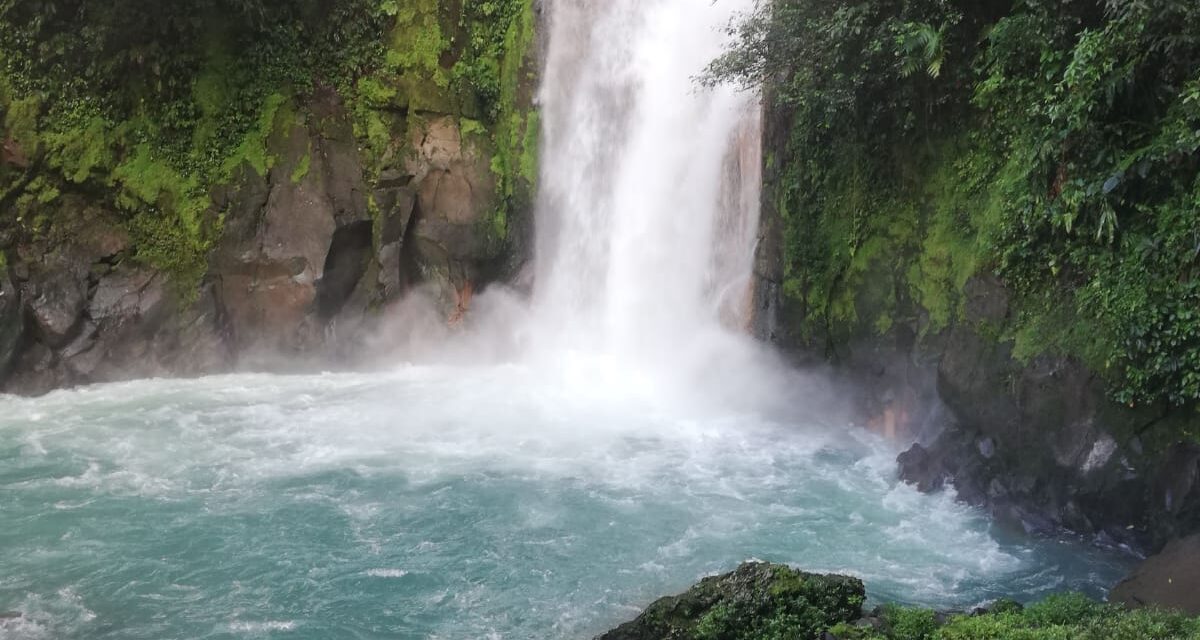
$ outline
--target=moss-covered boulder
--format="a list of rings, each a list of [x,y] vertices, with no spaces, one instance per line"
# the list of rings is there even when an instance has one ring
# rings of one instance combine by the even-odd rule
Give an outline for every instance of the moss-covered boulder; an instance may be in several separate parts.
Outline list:
[[[656,601],[634,620],[598,637],[597,640],[777,640],[816,637],[833,626],[860,618],[865,597],[864,585],[860,580],[844,576],[808,574],[786,566],[764,563],[747,563],[730,573],[705,579],[684,593]]]
[[[1041,601],[1024,606],[1012,600],[1000,600],[970,612],[947,612],[885,604],[864,615],[862,608],[865,597],[863,582],[845,576],[809,574],[780,565],[748,562],[729,574],[707,578],[682,594],[657,600],[635,619],[595,639],[600,640],[1142,640],[1200,640],[1200,619],[1182,612],[1152,607],[1130,611],[1119,605],[1099,602],[1077,593],[1052,594]],[[1185,578],[1175,590],[1175,597],[1186,598],[1191,592]]]

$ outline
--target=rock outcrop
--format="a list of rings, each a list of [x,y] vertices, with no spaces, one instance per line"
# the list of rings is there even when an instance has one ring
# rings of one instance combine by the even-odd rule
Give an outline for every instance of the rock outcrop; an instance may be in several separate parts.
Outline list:
[[[768,637],[815,638],[833,626],[860,619],[865,595],[863,583],[858,579],[841,576],[808,574],[785,566],[762,563],[747,563],[730,573],[705,579],[684,593],[656,601],[634,620],[598,637],[597,640],[699,640],[704,637],[734,640]]]
[[[528,258],[538,142],[536,90],[540,58],[540,0],[473,3],[406,0],[381,3],[336,2],[284,7],[233,3],[140,13],[143,23],[127,23],[121,6],[86,12],[3,12],[5,59],[21,60],[0,71],[0,392],[36,394],[58,387],[147,376],[339,366],[363,356],[382,360],[376,328],[414,323],[387,317],[409,293],[421,292],[422,328],[398,327],[410,335],[436,333],[465,316],[475,291],[519,273]]]
[[[1129,577],[1114,588],[1109,597],[1110,601],[1132,608],[1155,607],[1176,610],[1192,616],[1200,616],[1200,533],[1170,542],[1163,551],[1140,564]]]
[[[348,114],[336,95],[327,92],[316,95],[300,118],[272,142],[277,161],[264,176],[245,167],[235,185],[219,196],[214,208],[225,212],[222,234],[209,260],[209,269],[194,292],[173,286],[170,275],[141,263],[119,217],[80,196],[65,197],[51,234],[16,243],[7,275],[0,280],[0,361],[7,391],[34,395],[56,387],[145,376],[190,375],[238,369],[269,369],[350,354],[381,308],[421,285],[434,292],[445,319],[459,310],[459,292],[487,283],[487,264],[493,257],[481,216],[494,206],[495,188],[486,152],[462,134],[457,117],[430,117],[407,133],[414,152],[403,167],[372,183],[362,164]]]
[[[234,89],[213,90],[197,80],[192,97],[205,117],[221,111],[222,125],[238,133],[239,145],[217,144],[199,114],[184,114],[170,127],[148,120],[122,125],[121,132],[184,126],[196,148],[164,161],[168,151],[155,148],[139,157],[120,133],[73,130],[94,154],[81,171],[67,172],[44,139],[57,125],[36,100],[18,102],[16,93],[0,101],[0,341],[0,391],[29,395],[72,385],[150,376],[185,376],[240,370],[304,369],[379,360],[380,331],[397,302],[418,290],[428,301],[421,316],[437,333],[460,321],[475,294],[490,283],[516,274],[528,257],[536,138],[534,97],[539,56],[536,29],[539,9],[532,0],[485,8],[412,1],[374,17],[355,13],[355,34],[332,30],[330,38],[352,37],[389,50],[369,68],[354,68],[358,85],[335,84],[302,64],[296,74],[313,73],[311,85],[284,80],[258,110],[206,101],[234,101]],[[488,82],[448,82],[464,66],[488,74]],[[25,107],[23,130],[13,129],[19,104]],[[232,35],[221,47],[249,46]]]
[[[853,38],[814,47],[814,36],[846,17],[834,12],[759,14],[760,24],[792,35],[797,48],[778,58],[755,49],[775,36],[749,35],[714,70],[739,81],[763,79],[766,139],[763,226],[757,269],[758,334],[796,350],[799,359],[829,361],[860,385],[865,422],[905,445],[915,440],[926,446],[905,457],[905,474],[931,490],[951,479],[962,496],[1029,530],[1067,529],[1147,551],[1198,527],[1194,448],[1200,440],[1200,296],[1195,242],[1172,242],[1193,235],[1196,208],[1189,199],[1198,172],[1193,153],[1185,163],[1166,151],[1161,164],[1134,172],[1112,170],[1111,157],[1149,157],[1145,140],[1168,140],[1177,126],[1171,109],[1112,109],[1122,101],[1178,101],[1169,59],[1147,59],[1136,54],[1188,31],[1181,20],[1164,20],[1153,33],[1134,21],[1076,5],[1045,13],[1003,3],[960,4],[944,35],[960,45],[951,79],[934,62],[927,86],[894,71],[891,24],[904,12],[881,10],[855,24],[871,47]],[[1146,83],[1099,92],[1062,91],[1090,61],[1066,68],[1055,60],[1082,56],[1093,43],[1078,36],[1101,29],[1145,40],[1104,63],[1138,69]],[[1010,53],[1030,49],[1031,65],[998,63],[996,42],[978,33],[1022,33],[1031,19],[1070,38],[1010,41]],[[925,17],[940,25],[942,10],[929,8]],[[944,417],[921,406],[945,405]],[[1059,118],[1074,109],[1087,117]],[[1036,92],[1045,102],[1022,99]]]
[[[988,338],[982,328],[1007,321],[1007,294],[996,280],[977,278],[968,283],[964,320],[948,331],[937,352],[937,393],[949,410],[944,432],[925,445],[917,444],[899,458],[900,477],[928,492],[952,483],[960,499],[986,508],[1002,522],[1031,533],[1053,533],[1064,530],[1095,536],[1100,543],[1125,545],[1138,550],[1154,550],[1176,535],[1200,528],[1200,493],[1197,483],[1200,461],[1200,446],[1188,442],[1155,440],[1158,433],[1181,433],[1186,416],[1163,414],[1152,407],[1140,410],[1118,406],[1107,397],[1103,382],[1074,359],[1044,355],[1023,363],[1012,356],[1011,345]]]
[[[846,319],[832,323],[829,309],[813,309],[785,291],[786,248],[790,222],[777,193],[787,180],[791,116],[783,109],[771,108],[765,119],[766,156],[776,158],[765,167],[763,220],[756,264],[755,333],[789,351],[799,363],[832,363],[860,410],[859,423],[904,444],[919,443],[899,458],[900,477],[927,492],[952,486],[963,501],[983,507],[1011,528],[1035,533],[1073,532],[1093,537],[1099,542],[1151,553],[1172,538],[1200,529],[1200,445],[1182,435],[1198,431],[1200,416],[1194,409],[1157,406],[1124,407],[1112,400],[1103,378],[1076,359],[1050,353],[1032,356],[1014,353],[1013,329],[1021,320],[1006,285],[985,269],[966,279],[943,323],[936,323],[912,292],[921,285],[895,263],[915,261],[912,255],[881,252],[852,283],[835,283]],[[927,203],[913,202],[914,209],[921,212]]]

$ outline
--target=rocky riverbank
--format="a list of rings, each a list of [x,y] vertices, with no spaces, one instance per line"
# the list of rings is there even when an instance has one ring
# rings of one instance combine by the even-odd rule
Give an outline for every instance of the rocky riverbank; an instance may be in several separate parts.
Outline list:
[[[1011,601],[1000,601],[965,612],[944,612],[884,605],[865,611],[866,591],[861,581],[847,576],[807,574],[784,565],[747,563],[730,573],[705,579],[684,593],[658,600],[632,621],[597,637],[595,640],[991,640],[1018,638],[1033,640],[1129,639],[1188,640],[1200,637],[1200,618],[1162,609],[1124,609],[1071,594],[1057,595],[1027,606]]]

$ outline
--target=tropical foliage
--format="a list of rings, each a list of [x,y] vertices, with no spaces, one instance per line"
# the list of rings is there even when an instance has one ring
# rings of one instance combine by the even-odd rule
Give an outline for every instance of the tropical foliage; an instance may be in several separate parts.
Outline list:
[[[1078,594],[1053,595],[1027,608],[1011,602],[1001,602],[986,614],[949,616],[941,623],[934,611],[890,606],[884,610],[881,628],[857,628],[851,625],[842,625],[832,630],[832,635],[840,640],[1140,640],[1152,638],[1158,640],[1191,640],[1200,636],[1200,620],[1175,613],[1155,610],[1125,611],[1115,606],[1098,603]]]
[[[787,226],[787,293],[796,308],[801,339],[835,343],[864,328],[886,332],[896,321],[917,323],[928,337],[962,317],[965,284],[975,275],[995,275],[1014,297],[1014,318],[995,329],[1023,358],[1049,352],[1076,356],[1110,380],[1114,399],[1130,404],[1196,405],[1200,390],[1200,4],[1184,0],[1054,2],[1041,0],[967,2],[959,0],[775,0],[731,27],[738,41],[709,71],[706,82],[734,81],[768,88],[772,107],[790,123],[783,149],[768,159],[778,176],[772,196]]]
[[[432,110],[462,116],[465,128],[486,132],[487,145],[517,157],[524,151],[528,114],[520,113],[507,83],[516,84],[531,38],[530,0],[465,0],[450,9],[433,0],[198,0],[182,3],[130,0],[99,3],[80,0],[0,0],[0,135],[7,161],[0,163],[0,226],[21,234],[37,234],[54,221],[56,202],[66,190],[106,200],[126,218],[140,258],[193,283],[205,270],[206,254],[220,234],[221,213],[213,209],[213,187],[237,181],[243,171],[265,174],[274,164],[269,138],[296,120],[309,97],[318,92],[334,92],[351,113],[370,171],[377,173],[401,159],[406,111]],[[515,182],[521,168],[501,163],[499,180]]]

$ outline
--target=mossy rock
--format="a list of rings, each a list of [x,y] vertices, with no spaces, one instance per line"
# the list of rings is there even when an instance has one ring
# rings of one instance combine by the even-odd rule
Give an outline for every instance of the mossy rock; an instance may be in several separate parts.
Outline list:
[[[656,601],[634,620],[598,637],[597,640],[773,640],[817,637],[832,626],[860,618],[865,597],[864,585],[859,579],[842,576],[808,574],[786,566],[764,563],[747,563],[730,573],[705,579],[684,593]]]

